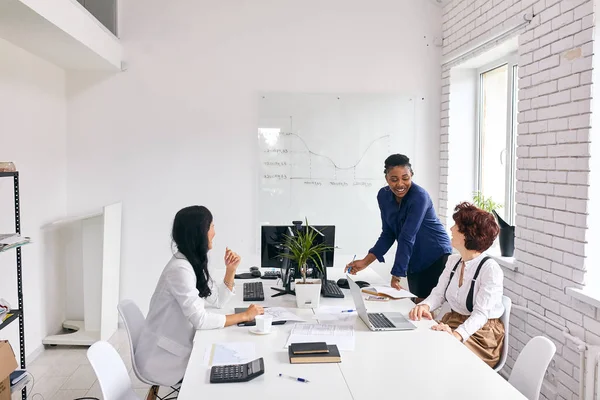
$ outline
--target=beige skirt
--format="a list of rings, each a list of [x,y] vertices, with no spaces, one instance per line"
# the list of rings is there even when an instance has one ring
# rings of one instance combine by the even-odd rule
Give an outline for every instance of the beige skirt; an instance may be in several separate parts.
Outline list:
[[[484,326],[472,335],[465,343],[466,346],[492,368],[496,366],[500,358],[504,340],[505,331],[502,322],[498,319],[489,319]],[[453,331],[457,328],[469,318],[469,316],[460,314],[454,311],[451,311],[443,316],[441,322],[447,324]]]

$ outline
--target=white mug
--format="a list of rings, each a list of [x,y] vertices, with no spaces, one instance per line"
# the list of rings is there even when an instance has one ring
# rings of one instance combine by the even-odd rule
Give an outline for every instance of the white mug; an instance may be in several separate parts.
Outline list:
[[[273,319],[272,315],[266,315],[262,314],[264,315],[257,315],[255,318],[256,326],[256,330],[261,333],[269,333],[271,330],[272,323]]]

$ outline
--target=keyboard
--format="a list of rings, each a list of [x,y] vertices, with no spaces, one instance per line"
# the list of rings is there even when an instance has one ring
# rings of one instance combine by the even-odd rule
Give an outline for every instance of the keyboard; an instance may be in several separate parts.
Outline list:
[[[265,271],[263,275],[262,274],[261,279],[277,279],[281,278],[281,273],[278,271],[271,271],[267,270],[269,271]]]
[[[243,301],[264,301],[264,295],[263,286],[262,282],[248,282],[243,284]]]
[[[383,314],[381,313],[369,313],[368,316],[369,320],[374,327],[379,328],[392,328],[396,326]]]
[[[334,281],[330,280],[327,280],[322,283],[321,293],[324,297],[339,298],[344,298],[344,294]]]

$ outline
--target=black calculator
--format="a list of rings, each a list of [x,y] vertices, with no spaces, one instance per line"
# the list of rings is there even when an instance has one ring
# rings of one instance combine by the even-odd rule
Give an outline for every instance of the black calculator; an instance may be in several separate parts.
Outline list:
[[[214,366],[211,368],[210,383],[225,383],[244,382],[249,381],[263,374],[264,374],[264,362],[262,356],[261,358],[251,361],[245,364]]]

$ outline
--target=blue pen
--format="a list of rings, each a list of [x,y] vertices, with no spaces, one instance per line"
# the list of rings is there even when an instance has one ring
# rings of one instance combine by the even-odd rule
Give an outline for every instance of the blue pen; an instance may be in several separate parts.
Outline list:
[[[350,273],[351,267],[349,267],[346,272],[346,273]],[[354,257],[352,261],[353,262],[355,261],[356,257],[356,255],[354,255]]]
[[[354,310],[342,310],[341,313],[350,313],[356,311]]]
[[[309,381],[307,379],[296,377],[291,376],[282,374],[280,372],[279,377],[284,377],[295,380],[299,382],[308,383]]]

